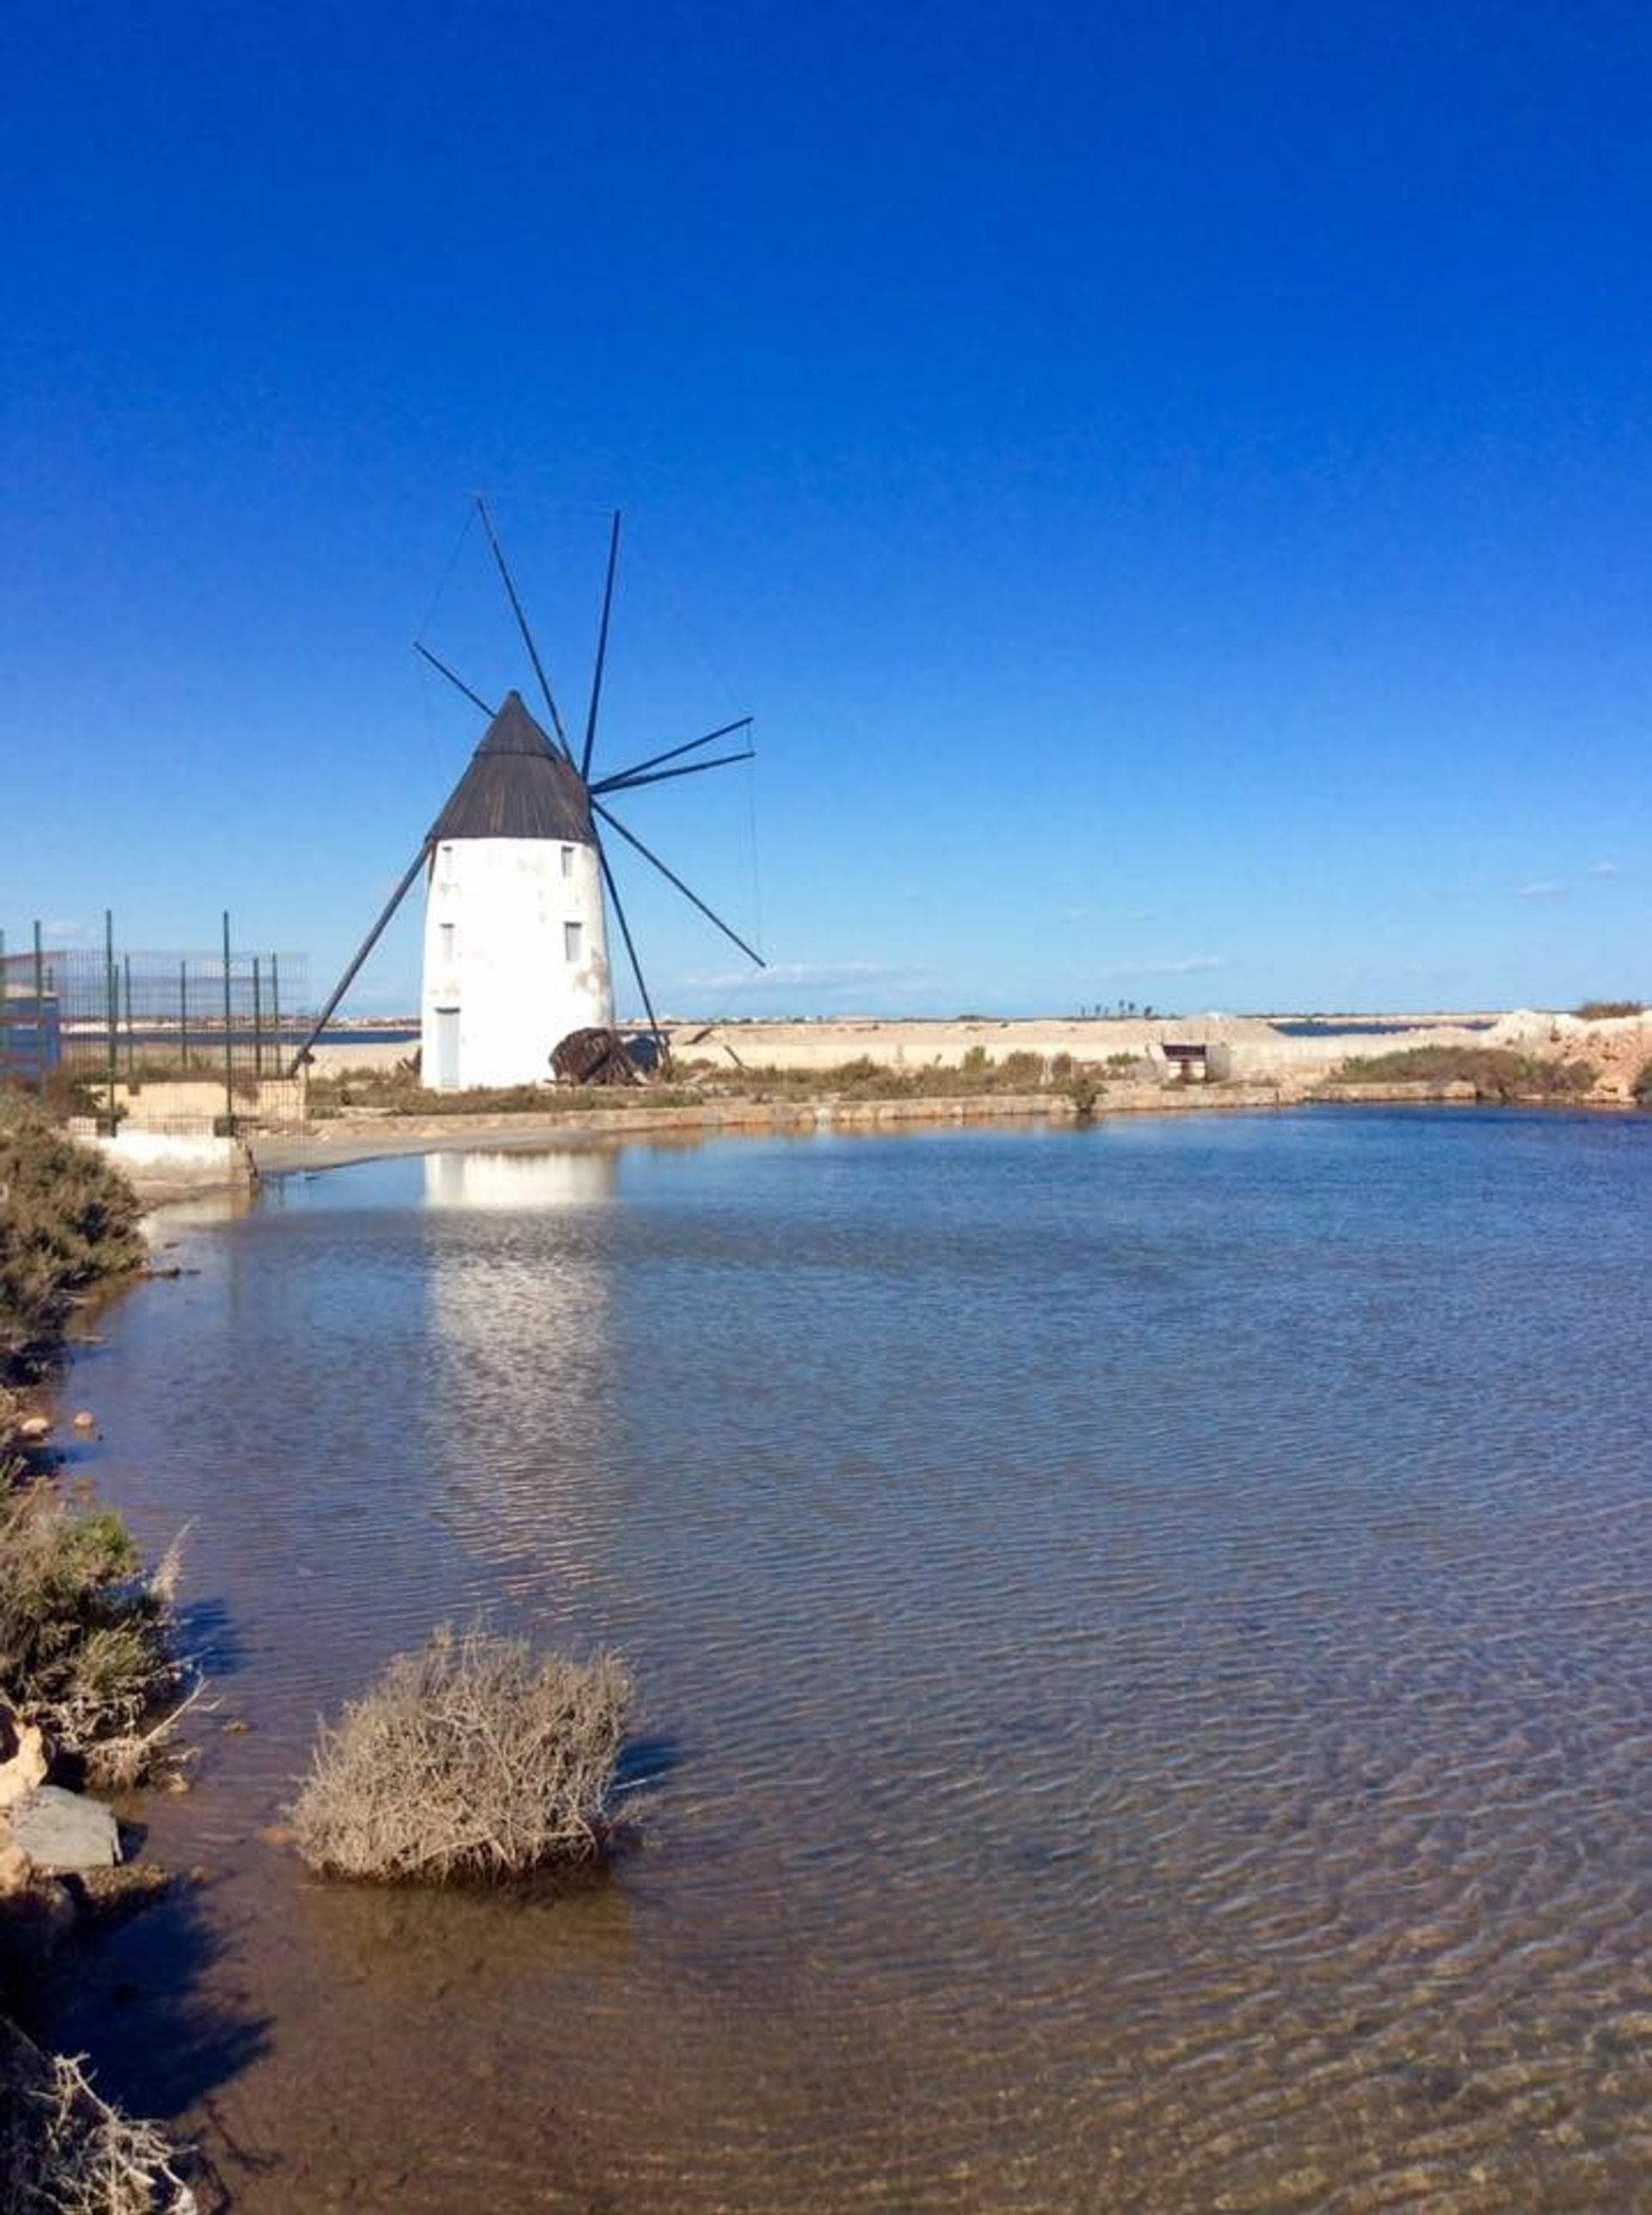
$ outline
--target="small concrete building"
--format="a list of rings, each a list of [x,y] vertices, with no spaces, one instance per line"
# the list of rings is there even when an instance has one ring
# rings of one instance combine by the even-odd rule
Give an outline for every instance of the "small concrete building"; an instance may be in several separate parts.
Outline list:
[[[568,1033],[613,1024],[613,1007],[599,857],[587,784],[512,689],[489,725],[467,768],[432,829],[428,847],[421,1012],[422,1082],[438,1090],[541,1082],[550,1077],[552,1052]]]

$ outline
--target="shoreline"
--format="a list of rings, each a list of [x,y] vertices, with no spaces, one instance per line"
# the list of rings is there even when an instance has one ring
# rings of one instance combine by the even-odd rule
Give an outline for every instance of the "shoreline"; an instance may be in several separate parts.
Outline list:
[[[688,1144],[725,1134],[777,1135],[1030,1121],[1055,1124],[1133,1115],[1280,1109],[1306,1105],[1452,1105],[1482,1098],[1537,1106],[1631,1108],[1652,1065],[1652,1013],[1598,1017],[1517,1010],[1499,1015],[1421,1015],[1383,1019],[1228,1016],[906,1020],[882,1018],[667,1025],[681,1077],[639,1091],[544,1089],[519,1106],[483,1097],[439,1114],[418,1094],[406,1041],[355,1040],[316,1054],[300,1122],[267,1130],[245,1126],[234,1138],[161,1136],[186,1104],[155,1084],[129,1100],[130,1122],[109,1147],[149,1208],[367,1160],[446,1151],[519,1151],[638,1142]],[[1421,1053],[1438,1058],[1423,1074],[1358,1072],[1358,1064]],[[1528,1074],[1518,1090],[1476,1079],[1476,1064],[1486,1058]],[[1547,1081],[1580,1061],[1589,1064],[1581,1088]]]
[[[923,1126],[1042,1122],[1078,1125],[1149,1115],[1269,1110],[1306,1105],[1472,1105],[1475,1095],[1467,1085],[1386,1084],[1336,1089],[1284,1083],[1273,1084],[1168,1086],[1102,1096],[1085,1112],[1067,1094],[1000,1094],[856,1100],[829,1095],[806,1101],[721,1100],[694,1106],[406,1116],[384,1111],[330,1119],[298,1137],[273,1137],[252,1142],[254,1166],[258,1176],[278,1176],[443,1151],[531,1151],[656,1139],[688,1144],[725,1135],[804,1135]]]

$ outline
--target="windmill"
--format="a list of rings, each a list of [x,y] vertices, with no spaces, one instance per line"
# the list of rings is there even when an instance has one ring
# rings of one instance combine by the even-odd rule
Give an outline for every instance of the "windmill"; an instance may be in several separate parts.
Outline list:
[[[612,811],[612,797],[753,758],[747,716],[611,773],[593,774],[622,521],[613,514],[588,711],[578,752],[570,739],[490,516],[479,495],[476,508],[550,721],[548,731],[513,688],[496,708],[420,640],[415,650],[490,719],[469,764],[298,1052],[293,1067],[305,1058],[415,882],[422,874],[427,892],[420,1018],[423,1081],[436,1089],[539,1082],[550,1075],[556,1049],[581,1032],[610,1032],[614,1011],[605,909],[610,903],[652,1034],[663,1042],[604,839],[610,832],[643,858],[723,935],[761,967],[762,958]],[[737,749],[708,756],[702,750],[735,737]]]

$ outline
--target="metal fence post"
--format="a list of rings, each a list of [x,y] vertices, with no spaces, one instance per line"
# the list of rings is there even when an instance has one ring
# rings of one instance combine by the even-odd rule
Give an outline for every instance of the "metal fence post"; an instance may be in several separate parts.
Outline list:
[[[181,1067],[186,1077],[188,1070],[188,963],[181,959],[179,966],[179,1035]]]
[[[108,1121],[110,1136],[114,1134],[116,1117],[116,1088],[118,1081],[117,989],[114,953],[112,910],[105,910],[105,983],[108,1076]]]
[[[34,927],[34,972],[36,1089],[42,1096],[46,1089],[46,1062],[44,964],[40,922],[36,918]]]
[[[261,958],[255,953],[252,963],[254,1071],[256,1079],[262,1079],[262,998]]]
[[[135,1055],[131,964],[130,954],[123,954],[122,960],[124,990],[127,1081],[130,1088],[135,1082]]]
[[[233,1055],[231,1024],[231,928],[229,910],[223,911],[223,1001],[225,1136],[234,1135]]]

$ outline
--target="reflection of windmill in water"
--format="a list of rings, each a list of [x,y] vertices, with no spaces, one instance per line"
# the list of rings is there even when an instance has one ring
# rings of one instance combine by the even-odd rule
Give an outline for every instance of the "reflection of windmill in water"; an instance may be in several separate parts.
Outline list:
[[[496,709],[421,641],[416,650],[490,719],[470,763],[299,1052],[313,1043],[421,873],[427,885],[421,1007],[422,1070],[425,1083],[439,1090],[545,1080],[559,1046],[558,1068],[578,1077],[611,1068],[610,1040],[578,1033],[611,1034],[615,1015],[605,908],[611,905],[654,1040],[663,1039],[604,840],[608,830],[647,861],[725,936],[761,966],[762,958],[615,815],[607,801],[617,795],[753,758],[748,716],[612,773],[592,775],[618,558],[620,516],[613,515],[588,713],[577,752],[568,735],[490,517],[479,496],[475,503],[552,726],[548,733],[513,688]],[[701,750],[737,736],[737,750],[708,756]]]
[[[428,1222],[424,1280],[430,1333],[419,1365],[428,1379],[422,1420],[444,1478],[432,1508],[438,1520],[475,1559],[491,1564],[499,1592],[536,1605],[603,1576],[613,1533],[625,1521],[612,1494],[631,1459],[623,1440],[629,1397],[615,1337],[616,1259],[607,1212],[619,1188],[619,1154],[599,1147],[545,1152],[438,1151],[423,1157],[423,1195]],[[474,1450],[479,1435],[490,1441],[485,1457]]]

